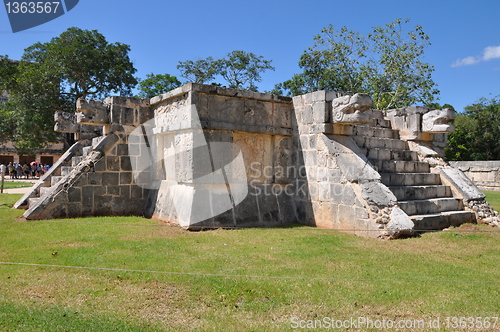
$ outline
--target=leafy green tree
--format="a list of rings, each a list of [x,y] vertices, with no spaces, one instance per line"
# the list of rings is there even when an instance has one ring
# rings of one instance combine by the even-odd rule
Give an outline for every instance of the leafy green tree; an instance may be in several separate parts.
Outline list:
[[[181,72],[181,76],[187,79],[187,82],[202,83],[210,83],[220,85],[222,84],[213,82],[217,76],[221,76],[227,83],[229,88],[245,89],[253,91],[257,91],[257,86],[254,84],[261,81],[261,75],[264,71],[276,69],[271,64],[272,60],[266,60],[262,57],[248,52],[235,50],[231,52],[224,58],[214,60],[212,57],[195,61],[190,60],[179,63],[177,67]]]
[[[142,98],[151,98],[158,95],[162,94],[181,86],[181,82],[174,76],[167,74],[147,74],[146,79],[139,81],[138,87],[140,91],[138,96]]]
[[[3,137],[11,139],[19,150],[28,154],[31,150],[44,147],[47,142],[55,142],[59,135],[53,131],[54,123],[54,111],[68,107],[67,101],[59,96],[59,76],[43,72],[42,65],[35,63],[19,62],[19,71],[16,77],[16,85],[15,89],[11,91],[11,98],[5,104],[5,118],[12,126],[8,128],[4,128]]]
[[[407,106],[417,103],[427,104],[432,103],[439,92],[432,78],[433,66],[423,61],[424,51],[429,44],[429,38],[420,25],[405,33],[404,26],[410,20],[398,19],[384,26],[374,27],[372,32],[365,37],[356,32],[344,27],[338,30],[331,25],[321,30],[321,34],[314,37],[315,42],[313,46],[304,52],[300,58],[299,65],[303,72],[295,75],[289,80],[276,85],[273,93],[296,95],[314,91],[326,89],[348,94],[363,92],[371,95],[377,108],[384,109]]]
[[[445,150],[447,159],[452,160],[500,160],[500,96],[490,99],[482,98],[477,102],[469,106],[465,107],[465,112],[457,115],[455,122],[456,131],[448,135],[448,144]]]
[[[91,95],[97,99],[112,93],[117,93],[121,95],[130,95],[132,88],[136,86],[138,80],[133,76],[136,71],[128,55],[130,49],[128,45],[120,43],[108,43],[105,37],[96,30],[89,31],[73,27],[68,29],[59,36],[46,43],[36,43],[25,50],[22,60],[41,64],[41,71],[57,75],[61,80],[61,93],[66,95],[71,99],[85,98]]]
[[[276,69],[271,64],[272,60],[265,60],[262,56],[258,56],[253,53],[249,53],[242,51],[233,51],[225,58],[218,60],[218,65],[217,67],[220,74],[228,83],[230,88],[245,89],[253,91],[257,91],[257,87],[254,82],[261,82],[261,73],[267,70],[272,70]]]
[[[8,91],[12,90],[15,86],[16,82],[16,76],[18,72],[18,62],[10,59],[7,55],[2,55],[4,56],[0,56],[0,95],[2,91]]]
[[[181,76],[186,79],[188,83],[197,83],[204,84],[209,83],[213,81],[218,72],[218,62],[211,57],[194,61],[192,60],[180,61],[176,68],[181,72]]]
[[[112,93],[130,95],[132,89],[138,82],[133,75],[136,70],[128,57],[129,46],[121,43],[108,43],[103,35],[95,30],[91,31],[74,28],[70,28],[59,36],[46,43],[37,43],[26,49],[24,54],[15,71],[5,67],[5,56],[0,62],[0,76],[5,75],[11,77],[8,88],[11,99],[0,107],[0,115],[6,125],[0,126],[0,139],[13,141],[19,150],[28,151],[42,147],[48,142],[55,142],[58,136],[53,130],[53,115],[56,110],[74,112],[76,99],[85,97],[101,98]]]

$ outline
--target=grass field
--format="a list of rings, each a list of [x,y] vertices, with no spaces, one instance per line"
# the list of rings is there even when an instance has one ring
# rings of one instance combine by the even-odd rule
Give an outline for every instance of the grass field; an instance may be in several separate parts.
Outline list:
[[[33,184],[28,182],[17,182],[5,181],[4,184],[4,189],[9,189],[18,188],[29,187],[33,186]]]
[[[460,330],[458,321],[446,321],[446,317],[498,317],[500,305],[500,233],[495,229],[482,225],[466,225],[449,231],[424,234],[417,238],[389,241],[363,238],[333,231],[297,226],[269,229],[219,230],[200,232],[189,232],[139,217],[92,218],[37,222],[21,222],[16,219],[23,211],[8,209],[21,195],[0,195],[0,331],[286,331],[298,326],[326,325],[333,319],[346,320],[366,317],[374,322],[385,320],[402,321],[408,326],[425,321],[425,329],[403,329],[429,331],[429,321],[438,319],[443,332]],[[490,331],[496,320],[490,319]]]
[[[496,211],[500,211],[500,191],[486,191],[484,192],[486,195],[486,199],[490,204]]]

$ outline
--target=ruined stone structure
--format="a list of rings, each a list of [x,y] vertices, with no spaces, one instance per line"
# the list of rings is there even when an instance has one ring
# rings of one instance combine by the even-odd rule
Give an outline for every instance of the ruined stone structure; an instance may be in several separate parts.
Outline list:
[[[477,186],[482,190],[500,191],[500,161],[454,161],[449,163],[450,164],[464,172],[467,177]]]
[[[320,91],[292,98],[260,93],[195,84],[189,84],[151,99],[112,97],[99,101],[78,101],[78,115],[56,114],[58,129],[77,133],[83,139],[67,151],[58,164],[26,195],[15,206],[28,208],[24,215],[27,220],[96,215],[143,215],[191,229],[223,227],[262,227],[297,222],[302,224],[351,232],[370,237],[394,238],[476,221],[498,225],[497,213],[488,206],[483,195],[461,171],[452,167],[442,159],[447,133],[453,131],[454,111],[412,107],[390,110],[373,110],[369,95],[339,96],[331,91]]]

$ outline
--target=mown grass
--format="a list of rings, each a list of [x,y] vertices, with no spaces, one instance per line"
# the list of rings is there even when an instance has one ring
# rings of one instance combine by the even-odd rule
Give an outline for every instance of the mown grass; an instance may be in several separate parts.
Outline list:
[[[25,182],[18,182],[4,181],[4,185],[3,188],[6,189],[11,189],[18,188],[29,187],[33,186],[33,183]]]
[[[491,206],[497,211],[500,211],[500,191],[484,191],[485,196],[486,194],[486,199]]]
[[[201,232],[189,232],[139,217],[111,217],[62,220],[55,222],[21,222],[16,219],[23,211],[7,209],[21,195],[0,195],[0,315],[0,330],[19,331],[274,331],[291,330],[292,317],[302,320],[314,320],[330,317],[345,320],[351,317],[368,317],[372,319],[424,319],[452,317],[497,317],[500,304],[500,233],[484,225],[467,225],[445,232],[427,233],[418,238],[390,241],[363,238],[338,232],[299,226],[271,229],[218,230]],[[39,265],[11,265],[7,262]],[[71,267],[87,267],[91,269],[79,269]]]

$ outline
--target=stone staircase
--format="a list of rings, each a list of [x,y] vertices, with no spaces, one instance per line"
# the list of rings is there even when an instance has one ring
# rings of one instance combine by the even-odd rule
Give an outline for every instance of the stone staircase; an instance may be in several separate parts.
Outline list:
[[[73,170],[92,150],[92,146],[88,146],[74,153],[66,158],[62,157],[60,161],[54,165],[50,172],[43,176],[35,185],[29,193],[27,193],[17,204],[20,206],[13,206],[16,208],[21,208],[28,209],[39,201],[39,199],[48,193],[56,184]]]
[[[419,161],[417,152],[410,150],[406,141],[399,139],[399,132],[390,128],[374,128],[369,126],[357,125],[356,134],[353,138],[370,163],[381,174],[381,182],[389,188],[397,199],[399,207],[411,218],[415,225],[415,231],[441,230],[448,227],[476,221],[475,214],[464,210],[463,199],[455,198],[450,187],[442,184],[440,175],[432,172],[428,162]]]

